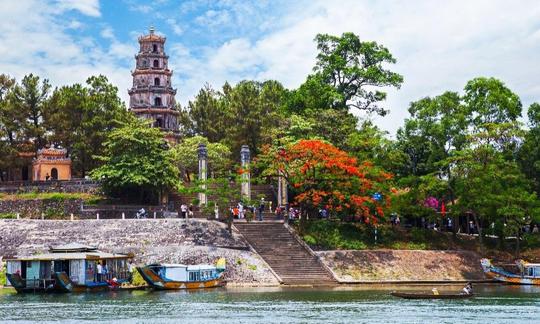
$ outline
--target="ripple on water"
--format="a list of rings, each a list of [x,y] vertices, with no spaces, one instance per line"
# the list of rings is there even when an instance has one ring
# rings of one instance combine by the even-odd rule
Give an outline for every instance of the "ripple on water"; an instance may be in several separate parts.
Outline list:
[[[278,289],[245,290],[240,291],[221,289],[206,291],[155,292],[151,291],[140,291],[92,294],[32,295],[0,294],[0,320],[7,321],[21,320],[30,321],[91,322],[147,323],[164,322],[208,323],[212,322],[257,323],[450,323],[530,323],[539,322],[540,304],[537,298],[538,291],[518,290],[507,288],[478,287],[478,298],[466,300],[403,300],[390,297],[387,291],[348,290]]]

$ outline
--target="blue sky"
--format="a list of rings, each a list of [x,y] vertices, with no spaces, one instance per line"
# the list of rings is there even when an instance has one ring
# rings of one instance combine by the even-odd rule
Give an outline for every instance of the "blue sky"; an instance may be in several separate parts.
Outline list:
[[[400,90],[390,90],[386,106],[391,114],[383,118],[365,116],[393,134],[407,116],[408,103],[424,96],[439,94],[446,90],[461,91],[467,80],[479,76],[493,76],[501,79],[522,98],[525,107],[535,101],[540,101],[540,5],[535,1],[501,1],[497,0],[453,1],[391,1],[348,0],[334,1],[315,0],[305,1],[191,0],[187,1],[165,0],[143,1],[131,0],[0,0],[0,73],[7,73],[19,79],[27,73],[34,73],[50,80],[54,86],[82,82],[91,75],[104,74],[118,87],[120,96],[126,101],[137,47],[137,37],[153,25],[159,33],[166,36],[170,67],[174,70],[174,86],[178,88],[177,100],[184,106],[206,82],[218,89],[226,81],[234,83],[244,79],[276,79],[291,89],[301,84],[314,65],[316,50],[313,39],[317,33],[339,34],[349,31],[359,34],[362,40],[374,40],[388,47],[399,62],[392,68],[404,75],[405,82]]]

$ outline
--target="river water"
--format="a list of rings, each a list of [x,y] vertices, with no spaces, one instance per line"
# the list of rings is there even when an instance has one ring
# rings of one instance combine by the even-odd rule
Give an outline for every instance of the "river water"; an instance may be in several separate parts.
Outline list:
[[[407,290],[430,290],[432,287],[342,287],[331,289],[285,288],[223,288],[200,291],[129,291],[88,294],[20,295],[0,289],[0,321],[9,322],[59,321],[69,323],[93,322],[110,323],[306,323],[512,323],[540,323],[540,287],[522,286],[484,285],[475,287],[476,298],[466,300],[403,300],[390,296],[389,292],[394,289]],[[439,287],[439,291],[460,290],[456,287]]]

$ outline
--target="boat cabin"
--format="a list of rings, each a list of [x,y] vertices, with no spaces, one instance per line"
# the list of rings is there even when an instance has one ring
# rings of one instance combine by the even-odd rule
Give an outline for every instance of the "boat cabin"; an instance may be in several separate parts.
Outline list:
[[[523,277],[540,278],[540,264],[538,263],[530,263],[523,261],[519,261],[518,264],[519,269],[520,267],[521,274]]]
[[[77,285],[88,286],[99,285],[105,283],[113,278],[122,279],[128,278],[128,265],[127,261],[130,256],[122,254],[115,254],[98,251],[95,247],[91,247],[78,244],[69,244],[50,248],[49,253],[39,255],[25,256],[17,257],[13,259],[7,259],[7,275],[18,275],[27,289],[31,288],[36,289],[46,289],[54,284],[54,273],[65,273],[72,282]],[[101,271],[97,271],[100,266]]]
[[[155,265],[148,266],[164,280],[172,281],[185,282],[198,282],[216,279],[219,277],[220,273],[216,267],[212,265],[193,265],[171,264],[161,264]]]

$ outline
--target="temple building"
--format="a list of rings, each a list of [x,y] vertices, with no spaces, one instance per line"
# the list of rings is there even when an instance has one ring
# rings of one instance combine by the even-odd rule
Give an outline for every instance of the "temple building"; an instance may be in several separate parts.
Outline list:
[[[63,149],[51,147],[38,150],[37,156],[32,163],[32,180],[35,181],[62,180],[71,180],[71,160],[67,155],[66,149]]]
[[[135,56],[136,62],[136,66],[134,71],[132,71],[133,81],[132,87],[128,92],[130,96],[130,100],[129,109],[137,116],[151,120],[154,127],[158,127],[165,133],[165,137],[169,142],[176,143],[179,137],[178,118],[179,112],[175,109],[176,103],[175,98],[176,92],[171,83],[172,72],[168,67],[168,57],[165,53],[164,48],[166,38],[156,34],[152,26],[148,35],[140,36],[138,40],[140,45],[139,53]]]

